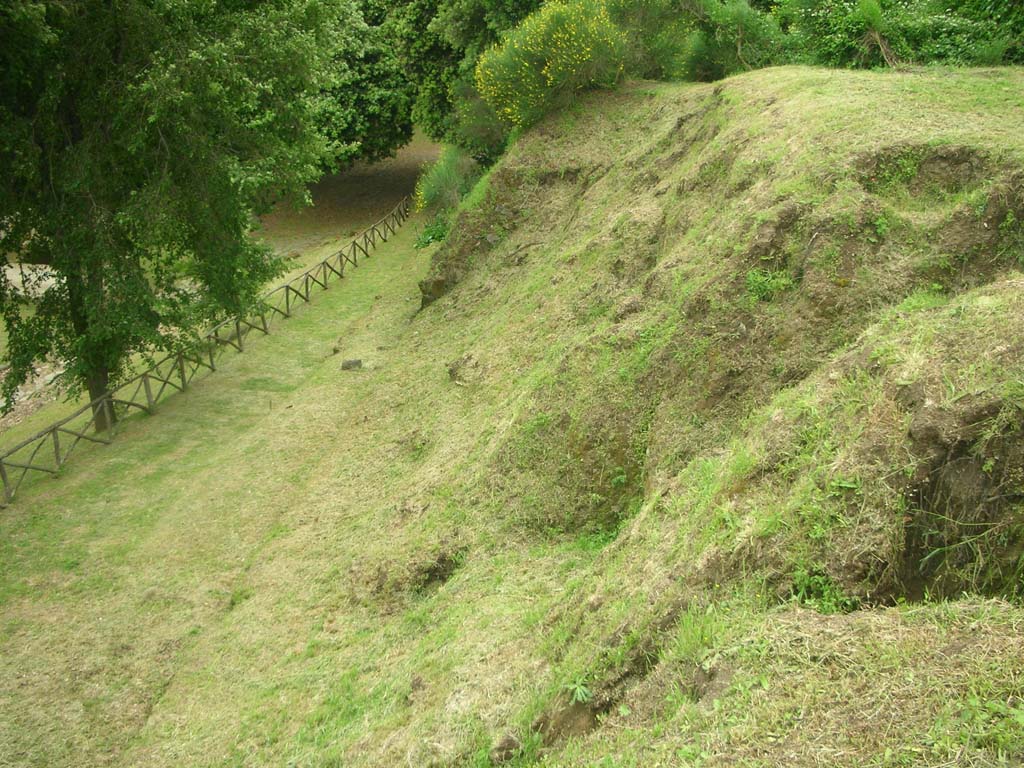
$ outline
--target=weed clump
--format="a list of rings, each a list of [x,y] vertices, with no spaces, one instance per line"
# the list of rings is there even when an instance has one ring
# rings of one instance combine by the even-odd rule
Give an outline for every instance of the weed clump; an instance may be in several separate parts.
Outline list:
[[[426,167],[418,179],[414,195],[417,210],[440,211],[447,211],[455,207],[461,198],[469,191],[480,174],[479,165],[467,154],[455,146],[448,146],[443,151],[437,161]]]

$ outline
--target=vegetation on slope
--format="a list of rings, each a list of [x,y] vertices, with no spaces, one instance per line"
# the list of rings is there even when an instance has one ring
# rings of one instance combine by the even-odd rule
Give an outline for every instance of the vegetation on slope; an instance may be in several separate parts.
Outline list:
[[[127,424],[137,435],[82,457],[58,483],[36,483],[0,523],[0,747],[15,765],[608,765],[994,765],[1020,759],[1024,733],[1021,588],[1022,356],[1024,73],[1015,69],[878,74],[787,68],[759,71],[712,85],[637,84],[589,98],[524,135],[463,201],[453,231],[428,268],[409,228],[283,335],[269,337],[161,416]],[[341,374],[334,350],[367,361],[365,371]]]

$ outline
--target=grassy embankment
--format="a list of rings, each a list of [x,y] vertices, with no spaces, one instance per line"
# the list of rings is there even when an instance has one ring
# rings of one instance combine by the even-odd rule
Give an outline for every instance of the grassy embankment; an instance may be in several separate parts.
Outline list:
[[[152,418],[136,420],[116,445],[82,454],[59,481],[35,484],[0,520],[0,756],[12,765],[606,765],[998,765],[1024,758],[1024,657],[1021,653],[1024,466],[1024,231],[1024,71],[874,73],[782,69],[750,73],[715,86],[638,84],[593,98],[530,131],[474,191],[429,271],[409,225],[350,281]],[[422,277],[434,302],[418,314],[416,284]],[[340,358],[363,357],[366,370],[341,373]]]

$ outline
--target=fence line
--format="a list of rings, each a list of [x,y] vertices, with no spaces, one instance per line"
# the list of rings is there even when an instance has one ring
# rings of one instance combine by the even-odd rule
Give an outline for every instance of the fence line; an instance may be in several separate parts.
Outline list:
[[[29,473],[56,475],[81,441],[109,444],[115,436],[119,421],[133,409],[152,414],[160,400],[176,392],[183,392],[194,378],[203,371],[215,371],[218,358],[230,348],[240,352],[244,351],[246,337],[255,330],[267,335],[275,318],[289,318],[295,307],[311,301],[313,286],[326,291],[330,278],[343,278],[346,266],[357,267],[359,255],[367,259],[378,242],[385,242],[409,216],[410,201],[407,196],[388,214],[365,230],[347,245],[293,279],[267,293],[247,315],[227,319],[211,328],[198,346],[169,355],[145,371],[0,454],[1,507],[9,504]],[[109,425],[107,430],[99,430],[97,419]]]

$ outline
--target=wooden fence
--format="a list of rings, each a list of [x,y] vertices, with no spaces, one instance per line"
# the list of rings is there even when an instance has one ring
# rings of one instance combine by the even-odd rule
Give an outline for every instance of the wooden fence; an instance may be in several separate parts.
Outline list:
[[[134,409],[152,414],[160,400],[175,392],[183,392],[194,378],[204,371],[215,371],[218,358],[230,348],[242,353],[249,334],[255,331],[268,335],[275,320],[290,317],[297,306],[310,302],[314,288],[327,289],[330,279],[343,277],[346,266],[357,266],[359,257],[368,257],[378,242],[385,242],[409,216],[410,202],[408,196],[382,219],[371,226],[349,244],[295,278],[269,292],[246,316],[227,319],[210,329],[198,346],[166,357],[145,371],[14,446],[0,452],[1,507],[9,504],[26,478],[32,474],[56,475],[81,441],[109,444],[116,434],[120,420]],[[111,426],[102,432],[97,427],[97,417]]]

